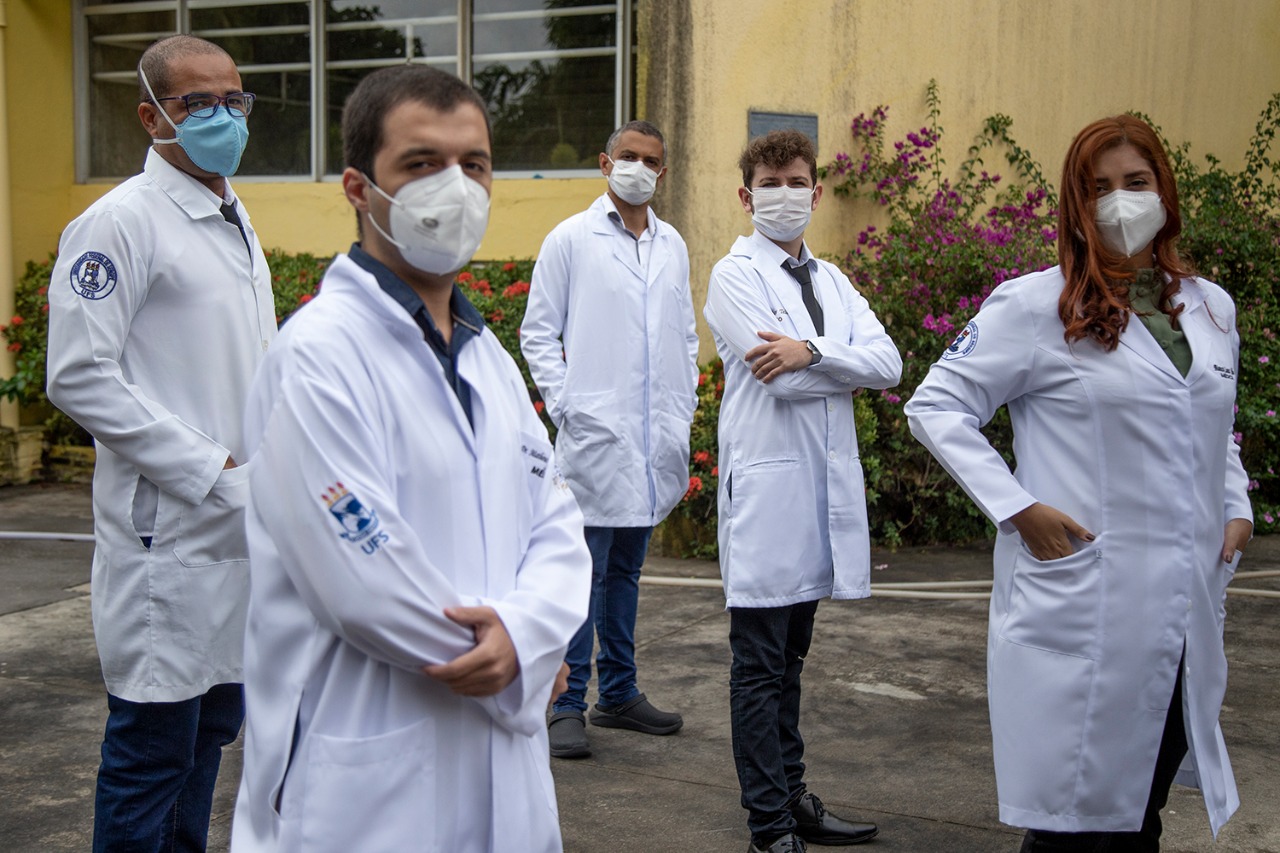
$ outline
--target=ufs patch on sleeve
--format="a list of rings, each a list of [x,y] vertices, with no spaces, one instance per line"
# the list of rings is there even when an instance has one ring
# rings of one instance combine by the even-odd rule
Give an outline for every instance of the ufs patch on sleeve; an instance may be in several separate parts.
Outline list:
[[[953,360],[968,356],[976,347],[979,336],[979,330],[976,321],[971,320],[944,352],[942,356],[942,360]]]
[[[70,284],[74,291],[82,297],[92,300],[99,300],[105,298],[113,291],[117,281],[116,268],[110,259],[102,253],[90,251],[81,255],[73,265],[70,274]]]

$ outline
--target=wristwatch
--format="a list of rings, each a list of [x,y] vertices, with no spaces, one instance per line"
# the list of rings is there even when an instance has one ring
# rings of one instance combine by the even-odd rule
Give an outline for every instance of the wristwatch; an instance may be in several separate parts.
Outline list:
[[[816,365],[822,360],[822,354],[811,340],[805,340],[805,344],[811,354],[811,360],[810,365]]]

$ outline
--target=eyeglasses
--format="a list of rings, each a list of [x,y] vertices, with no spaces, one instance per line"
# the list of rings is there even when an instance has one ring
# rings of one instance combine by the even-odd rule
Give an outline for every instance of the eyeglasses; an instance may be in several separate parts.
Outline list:
[[[210,118],[214,116],[219,105],[224,105],[229,112],[243,116],[249,115],[256,99],[254,94],[246,92],[238,92],[222,97],[209,93],[193,93],[181,96],[157,98],[157,101],[182,100],[189,115],[198,118]]]

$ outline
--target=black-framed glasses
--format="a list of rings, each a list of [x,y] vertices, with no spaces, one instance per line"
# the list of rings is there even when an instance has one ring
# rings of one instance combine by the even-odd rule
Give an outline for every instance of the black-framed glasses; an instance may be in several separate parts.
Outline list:
[[[189,115],[198,118],[210,118],[214,116],[219,105],[224,105],[230,113],[247,117],[251,112],[257,96],[248,92],[236,92],[223,97],[210,93],[193,93],[185,95],[157,98],[157,101],[182,100]]]

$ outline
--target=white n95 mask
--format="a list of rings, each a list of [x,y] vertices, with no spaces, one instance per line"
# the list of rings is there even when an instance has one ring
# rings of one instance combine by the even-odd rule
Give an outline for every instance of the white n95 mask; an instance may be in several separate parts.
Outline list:
[[[464,174],[460,166],[453,165],[436,173],[407,183],[392,197],[375,184],[368,174],[364,176],[369,185],[391,204],[389,219],[390,234],[383,230],[371,214],[369,220],[380,234],[399,249],[406,262],[424,272],[440,275],[456,272],[470,260],[478,249],[486,230],[490,207],[490,198],[484,187]]]
[[[1099,198],[1096,203],[1095,221],[1100,236],[1107,247],[1127,258],[1133,256],[1151,242],[1166,222],[1167,216],[1158,193],[1131,191],[1119,189]]]
[[[641,205],[649,201],[655,192],[658,174],[649,168],[642,161],[615,161],[610,157],[613,168],[607,177],[608,185],[619,198],[631,205]]]
[[[794,187],[762,187],[749,190],[753,204],[752,220],[756,228],[767,237],[782,242],[788,242],[802,235],[811,218],[815,188]]]

